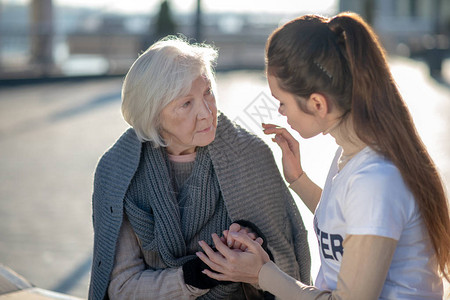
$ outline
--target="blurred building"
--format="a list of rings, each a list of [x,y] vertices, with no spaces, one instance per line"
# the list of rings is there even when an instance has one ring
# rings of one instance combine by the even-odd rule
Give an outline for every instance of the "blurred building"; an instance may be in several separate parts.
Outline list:
[[[0,9],[0,79],[102,75],[124,74],[142,51],[159,38],[157,11],[153,15],[145,14],[130,14],[107,13],[92,9],[55,6],[51,8],[50,23],[42,14],[33,19],[37,6],[6,3]],[[264,48],[267,37],[286,16],[282,15],[241,13],[201,14],[201,40],[215,45],[219,50],[217,69],[222,70],[264,68]],[[195,12],[182,14],[174,11],[173,19],[176,24],[176,31],[190,39],[196,37],[197,33]],[[52,0],[32,0],[31,3],[49,4]],[[39,53],[35,51],[36,45],[38,50],[48,49]]]
[[[124,74],[139,54],[160,37],[157,10],[151,14],[121,14],[94,9],[57,6],[51,5],[52,0],[30,0],[31,5],[21,5],[16,2],[0,3],[0,79],[20,78],[107,75]],[[449,49],[450,21],[450,0],[339,0],[339,11],[356,11],[372,24],[388,52],[424,60],[428,63],[432,75],[439,76],[443,60],[450,57]],[[213,44],[219,49],[218,70],[246,69],[264,68],[264,49],[267,36],[284,20],[298,16],[298,12],[292,15],[284,15],[253,13],[215,13],[201,14],[201,40]],[[171,16],[177,32],[194,39],[198,34],[196,12],[182,13],[172,11]]]

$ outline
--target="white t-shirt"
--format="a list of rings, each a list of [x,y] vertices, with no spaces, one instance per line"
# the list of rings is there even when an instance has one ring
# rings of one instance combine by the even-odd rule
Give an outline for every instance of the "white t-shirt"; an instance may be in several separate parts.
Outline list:
[[[376,153],[370,147],[366,147],[350,160],[340,172],[337,165],[342,149],[338,149],[328,175],[322,195],[314,216],[314,228],[318,239],[321,265],[316,282],[317,287],[323,290],[332,290],[336,289],[338,275],[344,249],[342,245],[346,235],[375,235],[391,238],[398,241],[397,246],[380,299],[442,299],[443,290],[442,281],[437,274],[437,266],[436,261],[433,257],[434,252],[425,227],[423,223],[414,197],[406,186],[399,171],[392,163]]]

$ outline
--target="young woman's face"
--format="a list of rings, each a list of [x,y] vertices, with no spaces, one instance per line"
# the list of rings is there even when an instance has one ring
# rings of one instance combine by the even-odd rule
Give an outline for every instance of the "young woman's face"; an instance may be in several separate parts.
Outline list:
[[[276,99],[280,102],[279,107],[279,113],[282,115],[287,117],[287,123],[295,130],[304,138],[309,138],[317,135],[322,132],[322,127],[319,121],[315,115],[302,111],[298,105],[294,95],[281,89],[278,82],[276,77],[268,74],[268,83],[273,96]]]
[[[163,109],[160,116],[162,129],[161,134],[165,141],[168,145],[167,149],[169,153],[177,155],[190,153],[194,152],[197,146],[205,146],[209,144],[214,140],[217,126],[217,109],[214,95],[212,91],[210,81],[204,76],[199,76],[193,81],[191,89],[188,95],[175,99]]]

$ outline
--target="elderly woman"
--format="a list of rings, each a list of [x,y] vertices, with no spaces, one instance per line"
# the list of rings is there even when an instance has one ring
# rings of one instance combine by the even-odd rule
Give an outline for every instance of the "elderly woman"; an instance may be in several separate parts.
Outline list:
[[[306,231],[297,208],[278,171],[269,148],[259,139],[229,121],[223,114],[217,113],[212,65],[217,55],[215,50],[205,45],[192,45],[178,38],[170,37],[155,43],[134,62],[125,79],[122,91],[122,110],[124,118],[132,127],[104,154],[96,169],[93,197],[94,250],[89,299],[196,299],[242,299],[270,297],[248,284],[215,281],[203,274],[204,264],[194,254],[202,249],[197,242],[203,240],[212,245],[211,234],[216,232],[243,231],[253,238],[262,237],[273,259],[282,270],[305,283],[310,283],[310,259]],[[241,245],[228,245],[236,249]]]

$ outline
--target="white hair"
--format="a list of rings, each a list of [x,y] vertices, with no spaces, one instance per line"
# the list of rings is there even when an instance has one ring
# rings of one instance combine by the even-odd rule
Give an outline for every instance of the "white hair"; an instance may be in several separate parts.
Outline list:
[[[190,91],[193,82],[199,75],[205,75],[210,81],[215,93],[215,81],[213,67],[217,57],[217,50],[211,46],[203,44],[189,44],[186,40],[179,37],[169,36],[157,42],[151,46],[143,53],[138,58],[132,65],[125,78],[122,89],[122,113],[124,118],[134,129],[141,142],[152,141],[154,147],[166,146],[159,133],[160,127],[159,115],[165,106],[175,99],[185,95]]]

